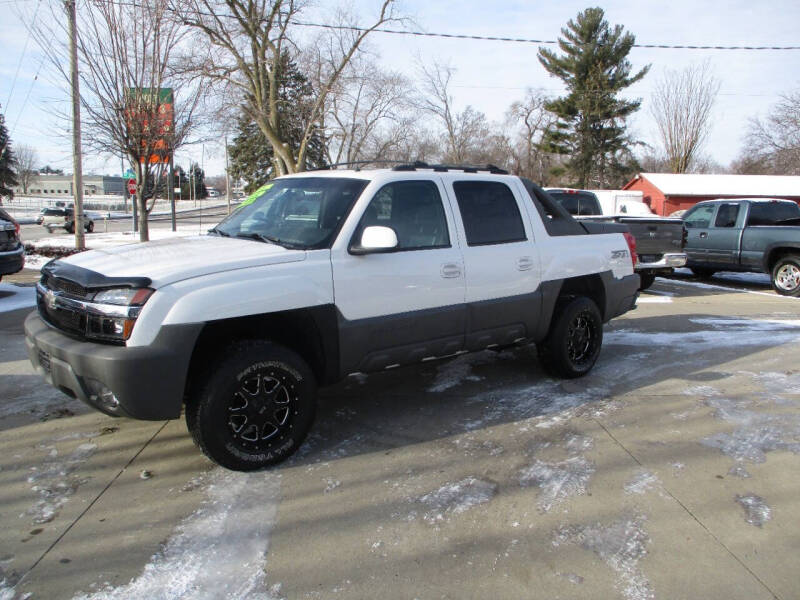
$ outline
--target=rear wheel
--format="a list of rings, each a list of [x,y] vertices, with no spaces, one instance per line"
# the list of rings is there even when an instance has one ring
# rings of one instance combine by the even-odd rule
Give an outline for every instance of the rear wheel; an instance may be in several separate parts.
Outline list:
[[[557,311],[548,334],[544,341],[537,346],[540,359],[547,372],[553,375],[566,378],[576,378],[586,375],[593,367],[600,353],[603,335],[602,320],[598,307],[592,300],[586,297],[576,297],[569,300]]]
[[[94,223],[90,221],[86,226],[86,232],[89,233],[93,232],[94,230]]]
[[[226,358],[214,370],[199,389],[199,393],[187,402],[186,413],[187,426],[195,442],[210,459],[223,467],[240,471],[256,470],[281,462],[295,452],[307,435],[314,418],[316,407],[316,385],[312,371],[301,357],[287,348],[268,342],[243,342],[231,346],[225,354]]]
[[[66,232],[71,234],[75,232],[74,224],[70,223],[71,224],[67,224],[65,227]]]
[[[781,295],[790,296],[800,296],[800,255],[790,254],[780,258],[774,266],[772,270],[772,285],[774,290]]]
[[[656,277],[655,273],[640,273],[640,285],[639,290],[645,290],[652,286]]]
[[[690,269],[695,276],[702,278],[711,278],[716,272],[714,269],[697,267],[691,267]]]

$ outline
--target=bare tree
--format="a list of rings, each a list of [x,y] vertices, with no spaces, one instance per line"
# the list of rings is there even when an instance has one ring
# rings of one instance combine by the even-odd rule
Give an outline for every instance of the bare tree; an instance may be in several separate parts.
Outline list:
[[[542,91],[528,89],[523,100],[514,102],[506,113],[506,125],[511,131],[511,142],[510,153],[512,163],[511,167],[514,173],[523,176],[528,177],[545,185],[549,183],[549,171],[554,162],[555,156],[546,152],[542,147],[543,136],[555,125],[555,115],[545,109],[545,105],[548,100]]]
[[[651,113],[656,122],[662,146],[672,173],[684,173],[690,170],[693,160],[701,150],[710,130],[711,114],[720,86],[719,80],[713,75],[709,63],[705,62],[699,65],[690,66],[680,71],[666,71],[656,85],[652,98]]]
[[[18,145],[15,150],[17,165],[17,176],[19,183],[23,189],[23,194],[27,195],[29,186],[37,180],[38,176],[37,168],[39,159],[36,151],[33,147],[26,145]]]
[[[305,169],[309,143],[322,120],[329,94],[369,33],[393,19],[393,0],[383,0],[378,14],[371,25],[358,28],[355,23],[337,22],[330,31],[329,46],[336,51],[319,78],[319,87],[306,113],[304,132],[299,141],[292,143],[285,130],[279,103],[279,71],[285,52],[299,53],[297,28],[304,6],[301,0],[188,0],[178,5],[182,21],[195,29],[210,46],[208,55],[200,56],[195,65],[204,74],[223,84],[244,100],[245,107],[273,148],[278,174],[294,173]]]
[[[417,102],[420,109],[433,117],[445,131],[446,147],[442,157],[444,161],[460,164],[484,162],[487,156],[486,142],[492,134],[489,124],[484,114],[469,106],[460,112],[455,110],[453,97],[450,92],[451,83],[455,70],[452,66],[438,62],[427,64],[419,60],[418,66],[421,82],[420,96]]]
[[[78,48],[85,147],[115,156],[124,155],[133,167],[137,182],[137,199],[140,240],[149,240],[148,215],[153,206],[158,188],[162,187],[169,155],[184,143],[195,126],[202,99],[202,82],[181,78],[174,70],[174,53],[184,41],[187,29],[174,18],[169,0],[140,0],[130,3],[93,0],[79,10],[79,35]],[[64,69],[67,47],[58,40],[67,39],[62,31],[64,19],[59,15],[57,4],[52,4],[52,22],[42,21],[31,24],[34,36],[56,69],[68,80]],[[165,92],[165,88],[176,89],[172,97]]]
[[[351,62],[346,71],[331,91],[324,124],[329,163],[336,163],[386,159],[387,155],[398,142],[397,136],[403,128],[407,128],[412,117],[409,113],[411,105],[409,91],[411,87],[406,78],[398,73],[383,72],[373,61],[360,57]]]
[[[745,141],[745,147],[742,152],[742,157],[749,157],[750,170],[757,169],[759,164],[762,172],[786,175],[800,175],[800,90],[780,96],[778,102],[764,119],[758,118],[751,119]],[[749,162],[742,160],[742,164]]]

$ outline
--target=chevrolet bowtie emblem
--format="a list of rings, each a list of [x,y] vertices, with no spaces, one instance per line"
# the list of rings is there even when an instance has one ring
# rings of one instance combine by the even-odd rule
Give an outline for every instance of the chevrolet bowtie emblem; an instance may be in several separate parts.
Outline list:
[[[45,298],[44,299],[47,306],[50,310],[55,310],[56,306],[56,296],[51,290],[47,290],[45,294]]]

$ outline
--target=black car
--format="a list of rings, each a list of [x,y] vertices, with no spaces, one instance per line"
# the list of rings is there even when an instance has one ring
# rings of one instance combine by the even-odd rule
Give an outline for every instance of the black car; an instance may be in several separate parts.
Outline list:
[[[24,247],[21,241],[19,233],[19,224],[4,210],[0,207],[0,279],[5,275],[13,274],[21,270],[24,265]]]

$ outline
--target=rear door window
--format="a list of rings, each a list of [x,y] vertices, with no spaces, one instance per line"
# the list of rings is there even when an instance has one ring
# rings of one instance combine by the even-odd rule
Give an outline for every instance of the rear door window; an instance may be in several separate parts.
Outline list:
[[[510,188],[502,182],[482,181],[464,181],[452,183],[464,226],[468,246],[499,244],[517,242],[526,240],[523,222],[514,196]]]
[[[731,228],[735,227],[739,211],[739,204],[720,204],[715,221],[715,227],[726,228]]]

